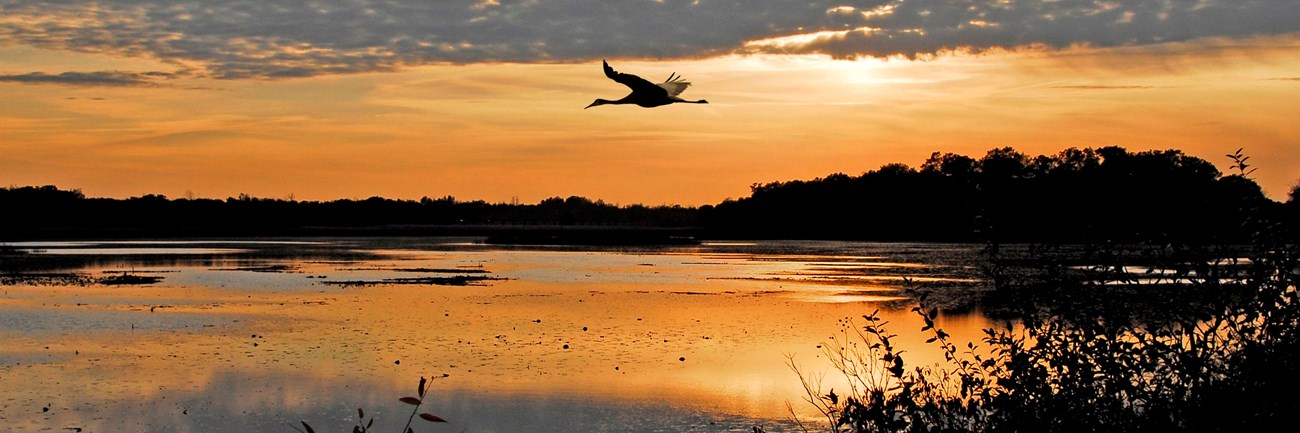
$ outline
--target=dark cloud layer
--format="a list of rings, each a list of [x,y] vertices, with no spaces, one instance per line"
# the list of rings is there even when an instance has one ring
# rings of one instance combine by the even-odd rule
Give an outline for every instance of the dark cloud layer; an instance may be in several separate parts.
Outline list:
[[[1286,34],[1300,31],[1300,9],[1293,0],[974,0],[752,1],[730,0],[497,0],[428,1],[366,0],[275,0],[185,1],[145,0],[62,1],[0,0],[0,44],[157,58],[199,75],[225,79],[290,77],[391,70],[413,65],[502,61],[565,62],[620,57],[681,58],[733,53],[822,53],[840,58],[902,56],[916,58],[952,50],[982,51],[995,48],[1139,45],[1199,38]],[[812,34],[820,37],[785,38]]]
[[[1287,34],[1300,31],[1300,8],[1294,0],[1064,0],[1050,1],[998,0],[918,0],[896,1],[871,1],[879,6],[855,17],[860,19],[851,31],[828,35],[797,45],[796,51],[828,54],[839,58],[900,56],[915,58],[951,51],[981,52],[991,49],[1013,49],[1027,47],[1063,48],[1073,46],[1116,47],[1187,41],[1207,37],[1240,37]],[[759,45],[755,50],[782,52],[792,47]]]
[[[58,84],[88,86],[118,86],[123,87],[146,86],[157,86],[157,79],[171,77],[171,73],[151,72],[142,73],[115,71],[97,71],[95,72],[65,72],[57,74],[36,73],[16,74],[0,74],[0,82],[13,82],[35,84]]]

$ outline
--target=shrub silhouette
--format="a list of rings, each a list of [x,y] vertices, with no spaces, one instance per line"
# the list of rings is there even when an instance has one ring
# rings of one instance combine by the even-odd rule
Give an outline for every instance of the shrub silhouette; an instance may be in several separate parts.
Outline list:
[[[942,348],[946,363],[904,369],[903,353],[890,342],[896,336],[875,313],[862,316],[863,323],[844,319],[840,336],[824,347],[833,367],[847,379],[850,389],[822,390],[819,381],[790,364],[805,385],[808,401],[824,415],[830,432],[1163,432],[1266,431],[1287,423],[1300,408],[1300,306],[1295,275],[1300,249],[1287,234],[1292,225],[1261,217],[1262,209],[1246,205],[1242,226],[1251,230],[1251,241],[1244,245],[1161,242],[1038,247],[1027,250],[1030,260],[1009,254],[999,245],[991,244],[989,275],[996,288],[994,295],[1019,306],[1014,324],[984,330],[983,341],[959,346],[934,324],[939,311],[927,306],[927,297],[920,293],[914,312],[922,317],[929,342]],[[1198,309],[1137,311],[1132,304],[1098,303],[1096,297],[1112,296],[1123,290],[1165,296],[1201,295]]]

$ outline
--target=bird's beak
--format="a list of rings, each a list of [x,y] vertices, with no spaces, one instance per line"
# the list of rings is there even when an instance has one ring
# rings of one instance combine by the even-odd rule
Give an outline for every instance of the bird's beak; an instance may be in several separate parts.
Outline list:
[[[594,102],[589,105],[585,107],[584,108],[584,109],[588,108],[592,108],[590,107],[598,105],[597,102]]]

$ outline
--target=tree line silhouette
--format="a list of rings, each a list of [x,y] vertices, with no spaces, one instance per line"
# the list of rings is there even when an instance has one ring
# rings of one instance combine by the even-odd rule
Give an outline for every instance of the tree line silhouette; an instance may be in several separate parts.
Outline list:
[[[701,208],[700,221],[714,236],[781,238],[948,241],[1210,241],[1238,242],[1257,229],[1254,225],[1296,220],[1296,190],[1292,190],[1289,205],[1269,200],[1249,175],[1239,151],[1239,173],[1224,175],[1211,163],[1176,150],[1130,152],[1120,147],[1070,148],[1053,155],[1028,156],[1009,147],[992,149],[979,159],[951,153],[934,153],[917,169],[896,162],[858,176],[835,174],[814,180],[754,184],[751,196]],[[1261,210],[1267,221],[1258,221],[1253,210]]]
[[[123,199],[85,197],[79,190],[62,190],[53,186],[0,188],[0,203],[7,210],[0,215],[0,239],[71,238],[90,236],[128,237],[147,236],[280,236],[315,235],[478,235],[495,233],[506,228],[530,227],[536,229],[562,227],[684,228],[694,226],[696,209],[677,206],[618,206],[582,197],[549,198],[534,204],[489,203],[482,201],[459,201],[449,196],[435,199],[403,200],[372,197],[363,200],[303,201],[252,197],[246,194],[224,199],[173,199],[153,194]]]
[[[19,239],[84,237],[345,235],[349,234],[482,235],[505,227],[555,230],[581,228],[665,229],[699,238],[836,239],[894,241],[1020,241],[1241,240],[1256,224],[1296,224],[1298,188],[1291,191],[1288,203],[1272,201],[1251,178],[1239,150],[1234,159],[1236,173],[1225,175],[1211,163],[1176,150],[1132,152],[1115,146],[1098,148],[1068,148],[1054,155],[1028,156],[1009,147],[992,149],[979,159],[959,154],[934,152],[918,169],[897,162],[854,176],[838,173],[821,178],[751,185],[751,196],[700,207],[627,205],[621,206],[577,196],[548,198],[535,204],[459,201],[450,196],[407,201],[375,197],[362,200],[306,201],[252,197],[246,194],[224,199],[191,198],[173,199],[153,194],[123,199],[85,197],[80,190],[65,190],[52,186],[0,187],[0,239]]]

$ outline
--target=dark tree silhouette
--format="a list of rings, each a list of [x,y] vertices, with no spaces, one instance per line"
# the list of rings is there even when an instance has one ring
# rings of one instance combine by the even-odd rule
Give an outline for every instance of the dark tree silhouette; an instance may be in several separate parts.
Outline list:
[[[245,194],[224,199],[171,199],[157,194],[125,199],[87,198],[79,190],[61,190],[53,186],[0,188],[0,239],[88,237],[363,235],[499,235],[506,230],[551,230],[537,240],[555,241],[559,229],[585,228],[586,237],[598,241],[604,233],[590,230],[597,227],[616,228],[620,237],[642,228],[673,237],[775,239],[835,239],[887,241],[1106,242],[1242,242],[1268,224],[1296,225],[1298,208],[1295,188],[1286,204],[1267,199],[1242,164],[1246,157],[1239,152],[1232,158],[1238,173],[1224,176],[1212,163],[1174,150],[1134,152],[1114,146],[1091,149],[1070,148],[1053,155],[1029,156],[1010,147],[994,148],[978,159],[958,154],[935,152],[916,169],[896,162],[855,176],[838,173],[815,179],[753,184],[749,197],[693,208],[677,206],[618,206],[582,197],[552,197],[531,205],[460,201],[450,196],[403,201],[376,197],[321,202],[258,198]]]
[[[753,185],[751,196],[701,209],[700,221],[710,237],[958,241],[1156,241],[1189,240],[1242,242],[1250,232],[1243,224],[1247,209],[1265,208],[1268,214],[1277,214],[1279,204],[1267,199],[1254,181],[1242,175],[1223,176],[1213,164],[1173,149],[1132,153],[1115,146],[1094,149],[1068,148],[1055,155],[1028,156],[1009,147],[992,149],[979,159],[937,151],[915,171],[900,164],[890,164],[856,177],[838,174],[808,181],[792,181]]]
[[[100,237],[245,236],[344,235],[489,235],[508,230],[525,230],[531,227],[614,227],[669,228],[686,231],[695,225],[695,209],[672,206],[649,207],[641,205],[621,207],[581,197],[551,198],[534,205],[520,204],[492,204],[481,201],[460,202],[449,196],[437,199],[397,200],[375,197],[359,200],[344,199],[326,202],[258,198],[245,194],[223,199],[169,199],[158,194],[124,199],[86,198],[78,191],[65,191],[52,186],[0,188],[0,204],[6,211],[0,213],[0,240]]]

